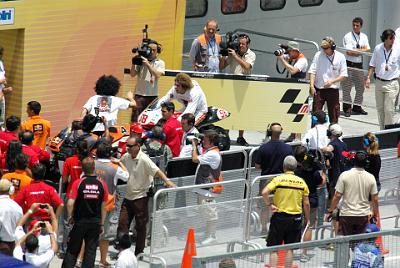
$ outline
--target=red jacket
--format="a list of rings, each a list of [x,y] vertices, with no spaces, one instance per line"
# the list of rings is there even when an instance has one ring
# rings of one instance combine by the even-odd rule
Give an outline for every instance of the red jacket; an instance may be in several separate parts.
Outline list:
[[[183,133],[182,127],[180,122],[175,118],[171,117],[165,122],[163,130],[166,136],[166,138],[165,142],[170,148],[172,152],[173,157],[178,157],[180,153],[181,141]]]

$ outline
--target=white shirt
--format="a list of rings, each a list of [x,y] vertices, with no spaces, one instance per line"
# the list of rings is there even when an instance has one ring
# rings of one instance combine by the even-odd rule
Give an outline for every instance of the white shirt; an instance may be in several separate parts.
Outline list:
[[[182,137],[181,144],[181,149],[179,157],[191,157],[192,155],[192,149],[193,147],[191,143],[190,144],[186,144],[186,140],[188,136],[199,133],[199,131],[194,127],[192,127],[188,132],[184,132]],[[201,152],[201,148],[199,145],[200,149],[199,152]]]
[[[52,249],[45,251],[45,253],[41,254],[30,253],[26,252],[25,255],[25,261],[37,267],[43,268],[47,268],[52,260],[54,256],[54,253]],[[22,261],[23,261],[23,257],[24,253],[21,247],[22,246],[16,246],[13,252],[13,257]]]
[[[0,60],[0,79],[5,79],[5,68],[2,60]],[[5,87],[5,85],[4,84],[0,84],[0,90],[4,89]]]
[[[136,64],[135,69],[138,73],[137,74],[137,82],[135,94],[143,96],[158,96],[158,78],[157,78],[152,75],[147,67],[143,65],[137,65]],[[163,76],[165,73],[165,63],[163,60],[159,59],[154,59],[156,60],[149,61],[150,65],[157,70],[157,71],[162,72]]]
[[[22,209],[15,201],[11,199],[9,195],[0,195],[0,241],[11,242],[15,241],[14,233],[16,227],[19,220],[23,215]]]
[[[216,147],[209,148],[211,149],[206,150],[204,154],[198,156],[199,163],[196,170],[196,175],[201,165],[207,165],[211,167],[213,169],[217,169],[219,166],[222,160],[222,158],[219,152],[215,150],[212,149]],[[213,197],[219,196],[219,194],[215,194],[205,189],[194,189],[193,192],[197,193],[204,196]],[[196,177],[195,175],[195,179],[196,181]]]
[[[379,43],[375,48],[369,64],[370,66],[375,67],[375,72],[377,77],[381,79],[390,80],[397,78],[400,76],[399,62],[400,58],[400,50],[393,48],[389,51],[384,48],[384,43]],[[385,69],[386,65],[388,68],[387,72]],[[386,54],[386,59],[384,58]]]
[[[90,97],[83,107],[92,115],[96,115],[94,107],[99,107],[99,115],[100,117],[104,116],[107,120],[108,126],[112,126],[116,124],[117,120],[118,112],[120,109],[125,110],[129,108],[130,101],[119,97],[113,96],[106,96],[97,95]],[[98,123],[93,131],[104,131],[104,126],[102,123]]]
[[[245,62],[250,64],[251,65],[251,69],[247,71],[245,69],[244,71],[242,67],[234,58],[234,57],[229,55],[227,58],[227,64],[229,65],[231,74],[242,75],[247,75],[251,74],[251,71],[254,65],[256,58],[256,54],[252,51],[249,48],[241,57],[239,54],[239,57],[245,61]]]
[[[323,148],[329,144],[329,139],[327,136],[327,129],[328,129],[327,125],[323,124],[317,124],[312,128],[308,130],[304,136],[301,141],[302,145],[306,147],[310,150],[314,150]],[[307,142],[308,139],[308,144]]]
[[[300,59],[299,57],[293,66],[298,69],[299,69],[300,72],[305,72],[303,73],[307,72],[308,64],[308,62],[306,58],[304,57],[300,57]]]
[[[364,47],[370,49],[368,38],[366,34],[360,32],[360,34],[359,35],[351,31],[344,36],[343,41],[343,45],[345,48],[354,50],[357,49],[357,44],[359,44],[359,47]],[[362,59],[362,55],[356,56],[351,56],[346,53],[345,56],[348,61],[356,63],[361,63],[363,58]]]
[[[333,55],[328,57],[323,51],[318,51],[315,55],[312,63],[308,72],[311,74],[315,74],[315,81],[314,86],[319,89],[323,89],[326,81],[335,79],[340,76],[348,76],[347,72],[347,68],[345,56],[341,53],[337,51],[334,51]],[[331,88],[339,88],[340,82],[331,85]]]
[[[159,107],[163,102],[168,102],[173,99],[177,99],[176,100],[184,105],[183,111],[181,115],[178,119],[180,121],[183,114],[191,113],[195,116],[196,120],[202,115],[208,111],[207,101],[204,93],[199,84],[194,80],[192,80],[193,88],[186,90],[185,94],[180,94],[176,92],[175,85],[170,89],[165,96],[160,99],[157,106]]]
[[[134,247],[130,247],[130,248],[124,250],[120,252],[117,260],[115,264],[115,268],[137,268],[138,266],[137,258],[136,257],[134,253]]]
[[[49,234],[45,235],[39,235],[38,238],[38,242],[39,246],[38,251],[38,255],[43,254],[49,250],[51,250],[51,239]],[[19,227],[16,227],[14,235],[15,236],[15,240],[19,240],[20,239],[26,234],[22,226],[17,226]],[[54,237],[56,241],[57,239],[57,237],[55,233],[54,232]]]

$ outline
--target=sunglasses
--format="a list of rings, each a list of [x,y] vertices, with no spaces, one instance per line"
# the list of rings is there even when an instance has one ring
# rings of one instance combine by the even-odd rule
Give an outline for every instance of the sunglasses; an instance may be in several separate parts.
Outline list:
[[[126,144],[126,147],[131,148],[135,146],[137,146],[137,144]]]

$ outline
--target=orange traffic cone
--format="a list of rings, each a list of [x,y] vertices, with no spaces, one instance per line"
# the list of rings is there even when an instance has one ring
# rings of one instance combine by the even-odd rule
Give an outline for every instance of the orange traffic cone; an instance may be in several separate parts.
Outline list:
[[[378,236],[375,241],[376,245],[378,245],[380,249],[382,254],[388,254],[389,252],[389,250],[385,248],[384,247],[383,243],[382,236]],[[376,216],[377,221],[376,225],[381,231],[381,225],[379,209],[378,207],[378,214]]]
[[[181,268],[192,268],[192,257],[195,256],[196,256],[196,251],[195,240],[194,229],[195,228],[191,227],[188,232],[186,245],[185,248],[181,265]]]
[[[284,268],[285,266],[286,250],[279,250],[278,253],[277,268]],[[294,263],[292,264],[292,268],[298,268],[298,265]],[[265,268],[268,268],[273,267],[269,265],[271,264],[265,264]],[[284,245],[284,242],[282,242],[282,245]]]

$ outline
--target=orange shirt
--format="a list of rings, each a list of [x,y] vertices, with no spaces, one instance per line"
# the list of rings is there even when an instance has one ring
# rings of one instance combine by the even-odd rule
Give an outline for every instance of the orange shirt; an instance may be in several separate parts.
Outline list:
[[[34,134],[34,139],[33,144],[45,149],[47,140],[50,136],[50,133],[51,125],[50,121],[43,119],[40,116],[36,115],[38,116],[33,116],[28,120],[22,123],[22,128],[25,130],[31,130]]]
[[[11,173],[7,173],[3,175],[2,179],[6,179],[10,180],[15,188],[15,191],[14,194],[10,197],[15,198],[20,191],[27,186],[31,184],[32,180],[32,178],[28,176],[24,170],[15,170],[17,171]]]

